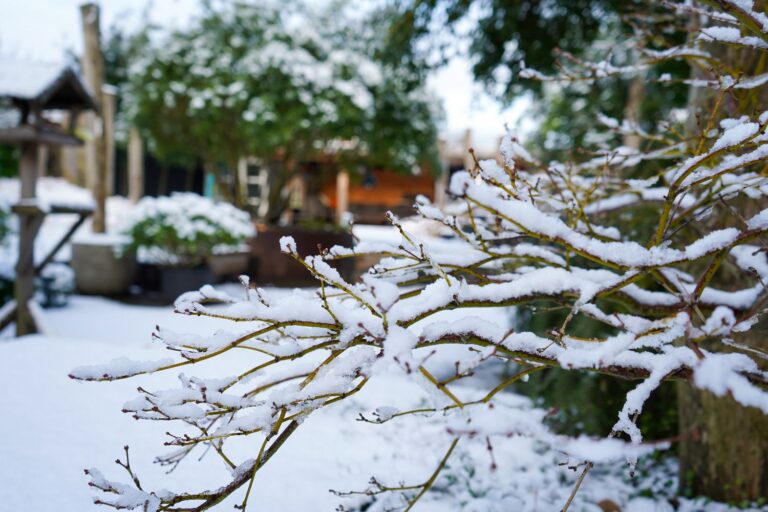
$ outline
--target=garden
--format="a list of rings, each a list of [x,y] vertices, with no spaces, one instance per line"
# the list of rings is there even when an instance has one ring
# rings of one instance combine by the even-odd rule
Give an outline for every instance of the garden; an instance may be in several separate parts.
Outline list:
[[[482,2],[405,0],[356,8],[345,1],[322,8],[299,2],[265,6],[205,2],[184,30],[158,28],[147,21],[139,30],[112,29],[104,47],[105,76],[119,89],[118,146],[144,143],[142,198],[130,186],[136,159],[114,170],[111,195],[101,180],[75,184],[63,176],[36,176],[35,193],[25,197],[26,145],[5,151],[20,173],[0,179],[0,268],[5,316],[37,331],[24,335],[7,322],[0,333],[0,404],[7,415],[0,432],[0,502],[10,510],[139,510],[144,512],[223,510],[450,511],[727,512],[768,510],[768,352],[763,315],[768,307],[768,183],[767,4],[750,0],[675,2]],[[434,78],[460,50],[471,60],[473,78],[502,105],[522,104],[532,126],[506,126],[490,155],[468,143],[454,160],[446,136]],[[382,217],[378,224],[356,223],[374,212]],[[172,167],[187,178],[172,187]]]

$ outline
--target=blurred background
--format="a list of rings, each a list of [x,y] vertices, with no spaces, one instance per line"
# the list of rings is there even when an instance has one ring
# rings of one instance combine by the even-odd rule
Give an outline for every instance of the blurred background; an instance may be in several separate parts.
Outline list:
[[[607,78],[592,87],[535,82],[518,78],[527,65],[547,74],[557,70],[557,51],[585,58],[609,54],[617,66],[633,60],[620,44],[628,33],[620,18],[635,2],[576,0],[513,2],[505,0],[236,1],[210,0],[105,0],[97,4],[73,0],[0,0],[0,329],[5,340],[33,333],[46,351],[47,390],[60,387],[69,368],[82,363],[82,354],[137,355],[144,360],[152,325],[172,322],[169,306],[180,293],[211,283],[231,286],[243,273],[260,286],[310,286],[314,282],[303,268],[279,251],[279,237],[293,235],[302,255],[361,241],[398,241],[385,213],[392,212],[432,246],[455,250],[439,227],[413,216],[413,202],[419,194],[444,207],[451,173],[474,167],[474,159],[494,158],[503,135],[525,142],[536,158],[565,160],[591,157],[581,148],[621,145],[637,148],[640,141],[616,133],[600,139],[592,131],[595,113],[642,122],[685,105],[685,95],[673,87],[663,94],[642,75]],[[630,383],[551,370],[532,380],[524,391],[538,397],[537,405],[552,407],[551,421],[560,432],[607,434]],[[71,492],[73,508],[87,501],[88,491],[70,466],[83,459],[83,451],[103,449],[107,462],[129,430],[124,425],[89,435],[85,422],[48,391],[39,398],[75,427],[65,455],[52,463],[57,481],[35,498],[43,511],[50,494]],[[674,388],[665,386],[640,420],[650,439],[669,437],[678,433]],[[21,369],[35,365],[41,353],[28,346],[6,349],[7,383],[21,389],[33,384]],[[499,325],[539,330],[552,323],[552,316],[516,317],[512,310],[488,318]],[[1,447],[0,455],[20,458],[28,470],[51,465],[43,450],[22,453]],[[377,261],[363,258],[337,264],[343,275],[351,280]],[[35,510],[9,483],[4,502]],[[34,424],[27,445],[46,437],[48,447],[60,443]],[[24,472],[1,476],[29,491]],[[99,412],[99,419],[120,408],[111,402]],[[25,410],[26,402],[20,399],[8,409]],[[90,396],[80,390],[75,401],[87,403]]]
[[[0,140],[0,191],[6,214],[24,193],[17,178],[25,162],[34,167],[35,183],[27,193],[56,205],[61,215],[44,220],[41,237],[34,236],[38,259],[68,262],[79,272],[77,287],[82,292],[124,294],[135,284],[143,291],[160,289],[161,272],[147,268],[157,262],[147,252],[177,251],[179,243],[160,234],[143,241],[103,237],[98,246],[128,244],[139,250],[139,271],[111,268],[94,272],[94,249],[74,250],[74,259],[69,256],[71,242],[95,244],[98,237],[84,237],[85,233],[125,235],[134,224],[123,222],[142,199],[188,193],[228,203],[248,213],[262,235],[261,240],[238,240],[250,244],[248,261],[227,269],[227,275],[248,270],[262,282],[299,283],[301,276],[263,264],[280,235],[296,233],[301,250],[354,242],[344,229],[351,224],[387,224],[386,211],[409,217],[414,199],[421,194],[443,205],[450,174],[472,164],[472,158],[494,157],[501,135],[510,130],[523,139],[534,132],[542,113],[533,110],[535,94],[518,85],[511,72],[527,51],[542,55],[559,41],[531,44],[524,32],[503,41],[487,29],[490,24],[514,20],[522,28],[531,20],[546,28],[548,12],[534,5],[509,8],[502,2],[274,2],[187,0],[142,1],[112,0],[99,4],[44,0],[0,3],[0,114],[5,135]],[[16,243],[9,244],[3,262],[6,297],[14,274]],[[22,127],[44,128],[55,135],[29,137],[18,130]],[[588,2],[567,15],[580,17],[596,7]],[[210,248],[186,248],[200,256],[218,243],[209,241]],[[104,282],[104,274],[116,276],[111,286]],[[72,234],[66,225],[79,222]],[[161,295],[167,300],[178,288]]]

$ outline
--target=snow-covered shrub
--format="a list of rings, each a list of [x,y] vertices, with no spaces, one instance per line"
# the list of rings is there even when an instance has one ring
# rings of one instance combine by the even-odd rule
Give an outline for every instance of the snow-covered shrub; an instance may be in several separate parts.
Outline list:
[[[132,239],[127,249],[136,250],[141,261],[170,265],[198,265],[208,256],[215,253],[237,252],[248,238],[255,234],[255,229],[248,213],[224,202],[217,202],[205,197],[192,193],[175,193],[170,196],[143,198],[130,213],[123,230]]]
[[[417,199],[417,213],[452,230],[457,242],[451,251],[438,251],[390,217],[402,238],[395,244],[361,242],[353,249],[335,247],[323,255],[301,258],[291,237],[281,239],[281,250],[301,263],[320,282],[317,290],[272,295],[244,280],[245,298],[207,288],[181,296],[174,307],[179,314],[232,320],[232,330],[203,335],[190,323],[190,334],[159,327],[153,336],[178,358],[156,362],[121,362],[73,369],[72,377],[85,380],[113,380],[156,371],[177,370],[236,352],[247,369],[216,379],[181,376],[178,389],[144,390],[123,408],[137,418],[183,423],[183,430],[167,442],[176,448],[157,461],[174,466],[191,453],[211,450],[232,470],[229,483],[189,492],[151,491],[141,486],[127,462],[121,462],[135,484],[115,483],[90,469],[91,485],[105,492],[98,501],[119,508],[158,510],[207,510],[242,489],[244,509],[255,477],[299,428],[313,428],[306,420],[316,412],[352,397],[391,373],[411,380],[413,393],[395,396],[356,417],[376,428],[383,423],[407,421],[428,431],[435,469],[414,483],[371,481],[370,487],[352,495],[349,507],[361,506],[358,498],[390,494],[395,497],[378,499],[368,511],[394,506],[408,511],[435,485],[442,490],[472,471],[461,460],[473,451],[494,455],[493,446],[522,438],[560,453],[563,466],[579,470],[570,496],[547,496],[547,504],[567,509],[592,466],[626,460],[633,467],[639,456],[668,446],[667,441],[646,442],[636,422],[652,392],[666,379],[687,379],[696,387],[768,413],[768,375],[757,365],[766,355],[742,342],[768,305],[768,260],[760,244],[768,230],[768,178],[759,172],[768,158],[768,111],[731,117],[715,111],[693,140],[679,124],[651,133],[628,123],[607,123],[609,129],[633,133],[643,140],[642,149],[615,147],[579,163],[540,162],[510,136],[503,141],[498,160],[478,161],[472,170],[453,175],[449,191],[464,206],[460,212],[448,215],[423,198]],[[545,427],[549,412],[502,394],[503,389],[549,367],[600,373],[638,382],[619,410],[612,433],[605,439],[564,436]],[[682,15],[706,16],[733,29],[707,32],[707,37],[688,37],[683,46],[645,54],[649,62],[670,59],[704,59],[711,70],[719,59],[701,47],[714,39],[766,51],[768,20],[743,0],[722,0],[723,13],[681,3]],[[540,333],[509,329],[477,317],[477,308],[535,308],[544,301],[568,311],[563,321]],[[716,79],[677,80],[724,95],[761,86],[768,78],[734,75],[732,62],[719,66]],[[384,256],[358,283],[346,282],[327,261],[369,254]],[[520,371],[483,387],[462,385],[485,361],[516,362]],[[514,502],[520,496],[504,496],[494,478],[474,482],[474,491],[454,493],[461,500],[494,496]],[[586,82],[614,73],[633,73],[645,63],[621,69],[606,63],[580,63]],[[627,227],[626,216],[641,206],[655,224],[649,237]],[[580,318],[601,326],[606,335],[577,336],[572,326]],[[449,351],[455,359],[451,375],[437,374],[433,355]],[[233,450],[231,440],[251,439],[252,448]],[[536,507],[536,496],[514,507]],[[526,76],[551,79],[528,69]],[[568,78],[579,79],[576,68]]]

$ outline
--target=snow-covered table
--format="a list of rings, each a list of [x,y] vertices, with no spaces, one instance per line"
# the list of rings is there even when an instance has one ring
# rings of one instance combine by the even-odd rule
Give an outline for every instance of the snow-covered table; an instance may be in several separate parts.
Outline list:
[[[48,214],[77,214],[77,219],[69,229],[49,251],[42,260],[35,264],[31,246],[20,244],[19,264],[17,268],[17,281],[23,277],[29,280],[34,280],[55,257],[85,221],[94,211],[92,206],[86,204],[56,205],[43,205],[34,200],[23,200],[12,207],[12,212],[20,216],[20,222],[27,222],[31,232],[36,234]],[[14,300],[6,304],[0,311],[0,331],[14,321],[18,321],[19,313],[18,303]],[[27,308],[30,314],[27,320],[32,322],[34,331],[40,330],[36,328],[40,323],[38,309],[31,300]],[[34,234],[31,240],[34,241]]]

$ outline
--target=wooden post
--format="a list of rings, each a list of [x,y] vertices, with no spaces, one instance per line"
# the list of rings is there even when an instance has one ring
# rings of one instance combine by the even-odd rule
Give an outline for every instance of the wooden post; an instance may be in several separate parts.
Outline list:
[[[445,166],[435,180],[434,187],[434,204],[439,208],[444,208],[446,204],[447,192],[449,175],[450,171],[447,165]]]
[[[85,142],[86,168],[86,183],[92,191],[96,205],[93,217],[93,231],[97,233],[103,233],[106,229],[105,209],[106,193],[106,174],[104,142],[104,133],[102,119],[95,113],[88,113],[85,117],[86,127],[90,133]],[[99,109],[103,107],[102,91],[104,72],[104,63],[100,43],[100,14],[98,5],[93,3],[87,3],[80,6],[84,40],[84,51],[82,61],[82,68],[85,81],[93,94]]]
[[[19,251],[16,269],[16,280],[14,286],[15,299],[17,306],[16,324],[17,336],[21,336],[37,332],[36,324],[29,304],[33,297],[35,276],[34,245],[36,236],[44,216],[38,211],[34,212],[19,212]],[[21,156],[19,166],[19,173],[21,184],[21,205],[33,206],[36,195],[37,168],[37,146],[33,143],[22,143],[21,148]]]
[[[236,171],[238,175],[242,191],[242,204],[245,206],[250,206],[252,201],[250,195],[248,169],[248,162],[247,158],[241,156],[237,162]]]
[[[47,171],[49,155],[49,149],[48,145],[44,144],[39,144],[37,147],[36,165],[37,167],[37,176],[45,176],[49,173]]]
[[[336,217],[337,223],[342,224],[344,221],[349,208],[349,176],[347,170],[343,169],[337,173],[336,188]]]
[[[79,157],[82,151],[81,148],[73,146],[63,146],[61,149],[61,175],[64,179],[73,184],[82,185],[83,183],[78,165]],[[79,112],[70,112],[67,123],[71,131],[74,131],[79,117]]]
[[[440,174],[435,175],[433,203],[438,207],[441,208],[445,207],[446,201],[448,182],[450,171],[450,165],[449,161],[447,143],[445,140],[441,139],[438,143],[439,161],[440,169],[435,170]]]
[[[129,131],[128,152],[128,194],[129,198],[132,203],[137,203],[144,194],[144,171],[143,162],[144,156],[142,140],[138,131],[134,126]]]
[[[472,132],[469,128],[465,130],[464,141],[464,167],[467,172],[471,172],[474,168],[474,160],[471,155],[469,151],[472,147]]]
[[[112,196],[114,192],[115,168],[115,150],[114,127],[117,91],[116,87],[109,85],[104,85],[102,88],[102,116],[104,156],[105,192],[106,197]]]
[[[68,146],[61,147],[62,160],[61,165],[61,174],[64,179],[73,184],[81,184],[80,175],[78,168],[78,153],[80,152],[80,148]]]

